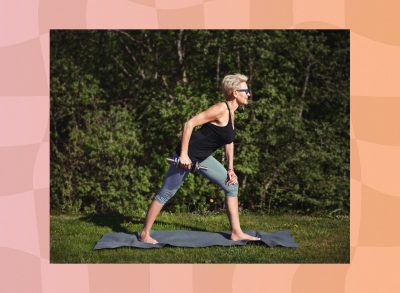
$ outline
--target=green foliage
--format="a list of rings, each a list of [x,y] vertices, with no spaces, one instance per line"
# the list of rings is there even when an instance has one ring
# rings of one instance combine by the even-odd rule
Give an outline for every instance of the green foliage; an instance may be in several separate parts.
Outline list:
[[[225,74],[239,72],[246,74],[253,94],[252,103],[236,112],[235,169],[239,177],[241,206],[246,209],[277,213],[289,211],[308,214],[349,213],[349,33],[345,31],[241,31],[234,30],[204,31],[66,31],[51,31],[51,207],[54,212],[69,213],[115,213],[144,215],[148,204],[161,186],[168,167],[165,158],[171,155],[181,136],[183,123],[194,115],[224,98],[218,87]],[[173,199],[167,204],[166,210],[205,213],[224,208],[224,196],[222,191],[202,177],[191,174]],[[217,159],[224,162],[222,149],[214,153]]]

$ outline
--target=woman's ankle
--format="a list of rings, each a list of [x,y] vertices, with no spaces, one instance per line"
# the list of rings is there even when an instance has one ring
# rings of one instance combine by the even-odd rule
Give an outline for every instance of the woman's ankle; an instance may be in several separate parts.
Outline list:
[[[150,230],[146,230],[144,229],[139,232],[141,236],[146,236],[150,235]]]
[[[233,229],[231,230],[231,234],[234,234],[239,235],[243,233],[242,229],[240,228],[236,228],[238,229]]]

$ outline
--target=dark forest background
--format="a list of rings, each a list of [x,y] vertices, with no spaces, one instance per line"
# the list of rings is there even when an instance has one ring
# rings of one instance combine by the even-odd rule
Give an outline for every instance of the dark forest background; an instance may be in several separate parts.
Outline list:
[[[254,212],[317,214],[327,215],[349,214],[349,31],[345,30],[275,30],[145,30],[97,31],[51,30],[51,212],[64,213],[143,215],[150,201],[161,186],[168,167],[166,157],[170,156],[180,138],[183,123],[194,115],[224,98],[220,90],[220,83],[225,74],[242,73],[249,77],[248,85],[252,92],[252,103],[236,112],[235,169],[240,183],[239,198],[241,208]],[[176,195],[165,207],[168,211],[191,212],[217,211],[224,207],[224,192],[201,176],[191,174]],[[222,149],[214,153],[217,159],[225,163]]]

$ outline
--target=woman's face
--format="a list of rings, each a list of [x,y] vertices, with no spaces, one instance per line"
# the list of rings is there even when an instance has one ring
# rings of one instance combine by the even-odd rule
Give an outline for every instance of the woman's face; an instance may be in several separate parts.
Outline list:
[[[250,93],[247,86],[246,82],[242,82],[240,85],[240,88],[234,91],[234,96],[236,97],[237,101],[240,105],[246,105],[248,104],[248,100],[250,96]]]

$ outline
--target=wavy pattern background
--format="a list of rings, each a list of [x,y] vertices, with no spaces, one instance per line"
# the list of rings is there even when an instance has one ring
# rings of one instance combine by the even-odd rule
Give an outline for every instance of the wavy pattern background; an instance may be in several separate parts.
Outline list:
[[[113,0],[3,0],[0,5],[0,292],[80,292],[84,293],[115,292],[162,292],[166,293],[231,292],[400,292],[400,279],[397,274],[400,261],[400,238],[398,226],[400,219],[400,98],[400,33],[399,2],[395,0],[378,1],[348,0],[266,0]],[[196,28],[291,29],[296,28],[329,29],[343,28],[351,30],[351,264],[347,265],[155,265],[61,265],[49,264],[49,30],[58,28],[89,29],[108,28]]]

